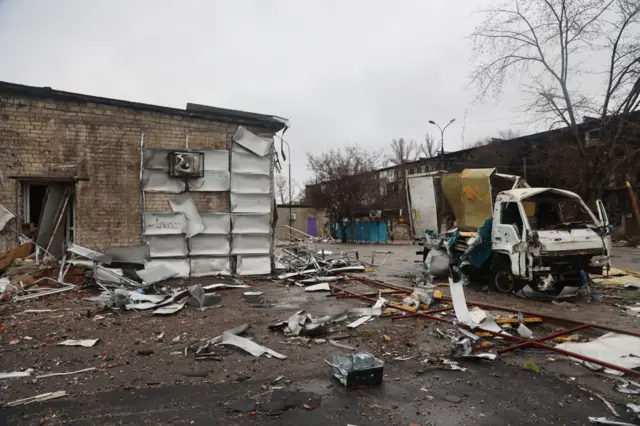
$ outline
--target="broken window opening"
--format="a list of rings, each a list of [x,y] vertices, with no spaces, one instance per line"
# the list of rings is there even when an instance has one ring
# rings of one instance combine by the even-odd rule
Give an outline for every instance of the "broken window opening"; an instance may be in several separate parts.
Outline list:
[[[501,223],[507,225],[513,225],[516,229],[518,235],[521,235],[523,228],[523,220],[517,203],[513,202],[502,203],[501,210]]]
[[[45,249],[59,260],[62,256],[67,245],[75,240],[75,189],[73,184],[49,181],[36,183],[20,182],[23,189],[22,228],[22,233],[35,241],[37,245]]]
[[[532,230],[551,230],[562,229],[570,226],[571,228],[582,227],[593,228],[597,226],[589,212],[579,200],[561,194],[545,193],[539,195],[527,198],[523,203],[529,224]]]

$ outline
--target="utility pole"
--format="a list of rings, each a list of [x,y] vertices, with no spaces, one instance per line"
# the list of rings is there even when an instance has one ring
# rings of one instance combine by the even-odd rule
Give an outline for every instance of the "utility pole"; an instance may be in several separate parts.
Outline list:
[[[437,126],[441,133],[441,147],[440,151],[441,159],[441,164],[442,170],[446,169],[445,159],[444,144],[444,133],[447,128],[450,125],[455,121],[455,118],[454,118],[450,120],[450,122],[443,128],[441,128],[435,121],[431,120],[428,122],[431,124]]]

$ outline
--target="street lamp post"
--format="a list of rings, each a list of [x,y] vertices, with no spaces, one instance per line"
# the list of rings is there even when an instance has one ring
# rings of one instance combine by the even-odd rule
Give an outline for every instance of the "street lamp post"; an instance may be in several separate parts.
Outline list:
[[[442,168],[443,170],[446,169],[445,159],[444,146],[444,132],[455,120],[455,118],[454,118],[450,120],[450,122],[443,128],[441,128],[435,121],[431,120],[430,119],[429,123],[438,127],[441,133],[441,148],[440,152],[441,156]]]
[[[289,209],[289,234],[290,242],[292,239],[292,198],[291,175],[291,162],[290,145],[285,140],[281,138],[281,140],[287,147],[288,151],[287,153],[289,157],[288,164],[288,187]],[[283,150],[280,150],[284,160],[287,161],[287,157],[285,155]]]

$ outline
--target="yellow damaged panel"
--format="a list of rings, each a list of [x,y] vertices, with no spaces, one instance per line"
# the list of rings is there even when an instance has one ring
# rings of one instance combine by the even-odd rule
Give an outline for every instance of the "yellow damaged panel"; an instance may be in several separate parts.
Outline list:
[[[455,215],[458,227],[465,229],[476,229],[482,226],[487,218],[492,217],[492,200],[490,184],[490,177],[495,171],[494,167],[485,169],[465,169],[460,173],[444,173],[442,180],[443,192]]]

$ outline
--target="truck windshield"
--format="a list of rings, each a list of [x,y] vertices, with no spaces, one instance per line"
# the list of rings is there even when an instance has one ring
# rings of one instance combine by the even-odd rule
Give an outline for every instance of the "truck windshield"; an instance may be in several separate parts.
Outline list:
[[[582,227],[587,227],[592,228],[596,226],[591,216],[579,200],[574,199],[561,194],[543,193],[526,199],[523,204],[530,226],[532,230],[549,230]]]

